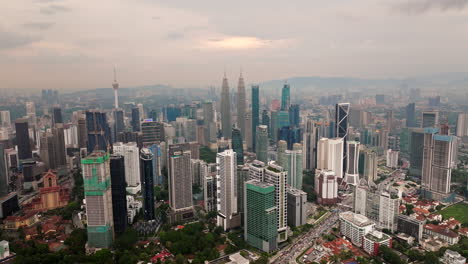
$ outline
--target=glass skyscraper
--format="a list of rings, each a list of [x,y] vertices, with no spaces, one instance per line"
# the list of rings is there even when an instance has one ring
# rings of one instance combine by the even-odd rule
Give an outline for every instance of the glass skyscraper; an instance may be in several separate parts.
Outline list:
[[[121,155],[114,155],[110,157],[110,173],[111,179],[112,201],[113,214],[114,226],[114,231],[117,233],[122,233],[125,231],[127,224],[127,211],[126,188],[125,174],[124,157]]]
[[[288,111],[290,106],[290,85],[285,83],[282,89],[282,93],[281,108],[282,111]]]
[[[237,128],[233,128],[232,133],[232,147],[235,153],[236,153],[237,161],[237,165],[241,165],[244,164],[243,149],[243,141],[242,137],[241,130]]]
[[[255,152],[256,150],[256,138],[257,140],[256,133],[257,127],[259,124],[259,109],[260,105],[259,98],[259,86],[257,85],[253,85],[252,88],[252,147]]]
[[[155,218],[154,190],[153,173],[153,155],[151,151],[147,148],[142,148],[140,154],[140,158],[141,174],[144,202],[143,200],[144,212],[144,216],[146,220],[154,220]]]

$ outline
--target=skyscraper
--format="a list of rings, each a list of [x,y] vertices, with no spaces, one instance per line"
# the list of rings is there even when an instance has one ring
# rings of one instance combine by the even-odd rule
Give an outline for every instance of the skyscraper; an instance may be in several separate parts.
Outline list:
[[[410,166],[409,171],[410,175],[418,177],[421,177],[422,173],[423,154],[424,144],[424,130],[420,128],[412,128],[410,131]]]
[[[343,158],[344,142],[343,138],[337,138],[331,139],[323,138],[319,140],[318,149],[318,164],[317,169],[327,169],[333,171],[338,178],[343,178]]]
[[[246,96],[244,80],[241,72],[238,83],[237,98],[237,123],[241,133],[243,139],[245,136],[245,120],[246,100]]]
[[[133,107],[131,111],[131,117],[132,117],[131,121],[131,125],[134,132],[139,132],[140,130],[140,114],[141,116],[140,109],[137,107]]]
[[[268,162],[268,141],[269,143],[268,136],[268,129],[267,127],[263,125],[258,125],[256,131],[256,148],[257,160],[263,161],[264,163]]]
[[[347,144],[347,164],[345,176],[345,181],[347,184],[356,185],[359,183],[358,160],[359,162],[359,146],[360,146],[359,142],[353,141],[349,141],[345,144]]]
[[[458,114],[457,125],[456,136],[463,138],[468,136],[468,113],[460,113]]]
[[[438,126],[439,120],[439,112],[435,111],[424,111],[422,114],[422,118],[421,127],[424,128],[434,128]]]
[[[318,138],[317,129],[313,120],[307,119],[305,126],[305,130],[303,134],[303,169],[310,171],[314,170],[317,166],[317,144]]]
[[[87,222],[88,244],[90,247],[97,248],[109,248],[113,242],[114,234],[113,206],[112,201],[110,166],[109,156],[106,152],[100,151],[94,151],[85,158],[81,160],[84,182],[84,187],[86,203]]]
[[[227,139],[231,139],[232,128],[231,117],[231,110],[230,95],[228,81],[226,77],[226,75],[225,74],[222,82],[221,101],[221,119],[222,133],[223,137]]]
[[[365,151],[364,152],[364,166],[363,177],[369,182],[373,182],[377,180],[377,176],[378,176],[377,172],[378,162],[377,153],[371,150],[367,150]]]
[[[57,167],[65,166],[66,164],[66,151],[65,146],[64,131],[63,124],[61,123],[57,123],[54,128],[52,128],[53,141],[54,141],[53,145],[55,154],[56,163]]]
[[[251,111],[247,111],[245,117],[245,129],[246,127],[245,134],[245,140],[248,152],[249,151],[255,151],[255,149],[253,149],[253,134],[252,136],[253,131],[252,126],[253,124]]]
[[[280,166],[282,166],[287,173],[287,183],[292,187],[301,190],[302,188],[303,172],[302,167],[303,156],[302,149],[302,145],[298,143],[295,143],[292,150],[285,149],[284,146],[285,142],[282,140],[278,142],[278,162]]]
[[[141,123],[142,141],[143,145],[147,146],[164,141],[165,141],[164,127],[163,123],[161,123],[153,121],[145,121]]]
[[[221,153],[218,153],[216,158],[217,168],[217,176],[216,174],[218,191],[217,190],[218,203],[217,207],[218,211],[217,220],[217,225],[223,227],[224,231],[240,226],[240,216],[237,207],[238,192],[237,187],[237,173],[236,154],[231,148]]]
[[[324,169],[325,170],[317,170],[317,174],[315,177],[315,190],[317,194],[317,199],[319,204],[332,205],[338,203],[338,183],[336,175],[333,171]]]
[[[30,143],[29,134],[29,130],[28,121],[25,119],[19,119],[15,121],[16,138],[18,149],[18,156],[19,160],[31,159],[32,157],[32,148]]]
[[[406,126],[409,127],[417,127],[416,119],[415,104],[416,103],[411,103],[406,106]]]
[[[344,146],[343,161],[343,169],[346,170],[346,161],[347,153],[346,144],[348,133],[348,120],[350,103],[338,103],[337,105],[336,103],[335,116],[335,123],[336,127],[335,134],[336,132],[336,137],[341,138],[343,138],[344,142],[343,148]]]
[[[86,112],[86,125],[88,137],[87,138],[87,150],[89,154],[95,150],[107,151],[108,146],[112,143],[111,140],[111,135],[109,126],[107,120],[106,113],[98,110],[91,110]]]
[[[136,142],[124,143],[120,142],[116,142],[113,146],[113,153],[124,156],[125,172],[125,181],[129,187],[135,187],[139,186],[141,181],[139,161],[139,149]]]
[[[142,190],[144,200],[143,201],[144,215],[146,220],[155,220],[155,208],[154,193],[153,170],[153,155],[148,148],[142,148],[140,154],[140,167],[142,183]]]
[[[260,105],[259,96],[259,86],[257,85],[252,85],[252,103],[251,101],[252,109],[251,115],[252,119],[252,147],[253,151],[256,151],[256,144],[257,137],[256,135],[257,131],[257,127],[259,124],[259,109]]]
[[[288,111],[290,106],[290,85],[286,83],[285,83],[282,89],[281,107],[281,111]]]
[[[290,125],[295,127],[299,126],[300,122],[300,108],[298,104],[292,104],[289,109],[289,115]]]
[[[232,147],[234,151],[236,154],[237,165],[241,165],[244,164],[243,144],[242,135],[240,129],[236,128],[233,128],[232,135]]]
[[[245,183],[245,195],[244,234],[244,239],[252,246],[266,252],[270,252],[276,250],[278,245],[277,239],[278,235],[277,222],[277,209],[275,201],[275,186],[271,184],[265,183],[258,180],[250,180]]]
[[[112,201],[114,228],[115,233],[122,233],[125,231],[127,224],[127,210],[126,189],[125,174],[124,157],[121,155],[114,155],[110,157],[110,175],[111,179]]]
[[[169,160],[168,168],[169,176],[169,201],[171,209],[176,213],[174,221],[181,221],[185,217],[187,212],[191,212],[193,208],[192,195],[192,180],[191,153],[189,144],[176,144],[169,146],[168,160]]]
[[[0,126],[5,127],[11,127],[10,111],[6,110],[2,111],[0,111]]]
[[[122,109],[115,109],[113,110],[114,126],[114,142],[117,142],[119,133],[123,132],[125,128],[124,119],[124,114]]]
[[[8,194],[8,190],[9,182],[7,167],[7,162],[6,158],[4,145],[0,143],[0,198],[1,198]]]
[[[53,107],[53,117],[52,115],[53,120],[53,124],[62,123],[63,123],[62,112],[60,107],[56,106],[57,107]]]
[[[397,220],[399,212],[399,200],[397,194],[392,194],[384,190],[380,195],[379,212],[379,218],[378,227],[382,229],[387,229],[392,231],[392,232],[396,231],[397,227]]]
[[[262,120],[261,124],[264,125],[266,125],[269,129],[269,131],[271,126],[270,123],[270,118],[268,114],[268,112],[266,109],[262,111]]]
[[[278,242],[283,242],[287,240],[287,188],[286,190],[287,182],[287,173],[282,167],[278,165],[271,161],[265,169],[264,174],[264,182],[272,184],[275,186],[275,201],[277,210]]]

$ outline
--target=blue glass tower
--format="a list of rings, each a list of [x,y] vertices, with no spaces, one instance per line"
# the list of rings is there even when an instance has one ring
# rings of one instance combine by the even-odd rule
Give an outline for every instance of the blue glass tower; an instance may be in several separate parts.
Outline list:
[[[111,133],[110,128],[107,122],[106,112],[96,111],[86,111],[86,124],[88,139],[87,146],[87,150],[89,154],[95,150],[107,151],[107,146],[111,144]]]
[[[300,108],[298,104],[292,104],[289,109],[289,113],[290,125],[293,126],[299,126],[300,122]]]
[[[282,89],[282,93],[281,108],[282,111],[288,111],[290,106],[290,85],[285,83]]]

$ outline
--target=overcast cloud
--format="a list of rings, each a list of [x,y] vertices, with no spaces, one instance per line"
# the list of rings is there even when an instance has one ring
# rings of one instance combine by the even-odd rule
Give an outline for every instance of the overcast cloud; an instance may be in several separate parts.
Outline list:
[[[64,90],[110,87],[113,77],[113,66],[117,65],[119,83],[123,87],[157,83],[188,87],[206,87],[210,85],[219,85],[225,68],[230,79],[236,79],[242,66],[247,83],[298,76],[343,76],[383,78],[468,70],[468,0],[306,0],[288,1],[264,0],[248,1],[126,0],[16,0],[2,2],[0,20],[0,89],[31,88],[39,89],[48,88]]]

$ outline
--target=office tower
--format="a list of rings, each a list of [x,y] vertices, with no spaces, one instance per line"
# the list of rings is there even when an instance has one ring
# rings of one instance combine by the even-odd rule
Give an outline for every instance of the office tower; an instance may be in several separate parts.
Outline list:
[[[397,230],[399,233],[403,233],[409,235],[413,237],[418,241],[422,239],[424,226],[426,222],[425,220],[419,220],[413,217],[405,215],[399,215],[397,219]]]
[[[89,154],[95,150],[107,151],[108,146],[112,143],[111,140],[110,129],[108,125],[107,120],[106,113],[98,110],[91,110],[86,112],[86,125],[88,137],[87,138],[87,150]]]
[[[386,114],[386,129],[389,133],[390,132],[394,130],[394,114],[393,110],[388,110]]]
[[[291,126],[298,127],[300,123],[300,108],[298,104],[294,104],[290,106],[289,111],[289,116],[290,124]]]
[[[61,123],[57,123],[54,128],[52,128],[53,141],[54,141],[53,145],[54,145],[55,158],[57,167],[65,166],[66,164],[66,153],[65,144],[64,133],[63,124]]]
[[[416,103],[411,103],[406,106],[406,126],[409,127],[417,127],[416,119],[415,104]]]
[[[379,105],[384,105],[385,103],[385,95],[381,94],[377,94],[375,97],[376,104]]]
[[[251,101],[252,109],[251,113],[252,127],[252,150],[255,152],[257,148],[257,142],[256,144],[257,137],[256,132],[257,134],[257,127],[259,124],[259,109],[260,105],[259,96],[259,86],[257,85],[252,85],[251,90],[252,88],[252,98],[251,96],[252,103]]]
[[[318,148],[317,153],[318,151],[318,164],[317,169],[325,169],[332,170],[338,178],[343,178],[343,161],[342,163],[343,158],[344,142],[343,138],[337,138],[331,139],[323,138],[319,140]]]
[[[317,166],[317,142],[318,140],[317,129],[314,121],[308,118],[305,125],[305,130],[303,134],[303,169],[310,171],[314,170]]]
[[[129,187],[136,187],[140,185],[140,181],[141,175],[140,177],[139,154],[139,149],[136,142],[123,143],[121,142],[116,142],[113,146],[113,150],[114,154],[122,155],[124,157],[125,169],[125,178],[126,182]]]
[[[364,236],[373,230],[374,230],[375,224],[371,220],[364,216],[348,211],[340,213],[339,217],[340,221],[340,233],[344,236],[348,238],[353,244],[359,247],[363,247]]]
[[[394,150],[390,149],[389,149],[386,154],[386,166],[390,168],[396,169],[398,167],[398,163],[399,151]]]
[[[270,126],[270,132],[269,130],[271,140],[274,141],[276,141],[278,138],[278,112],[276,111],[271,111]]]
[[[241,72],[238,83],[237,96],[237,124],[241,132],[242,138],[246,137],[245,136],[245,120],[246,100],[246,96],[244,80]]]
[[[360,146],[359,142],[353,141],[348,141],[346,144],[348,156],[347,154],[347,163],[345,177],[345,181],[347,184],[356,185],[359,183],[359,173],[358,169],[359,153],[359,146]]]
[[[281,107],[281,111],[288,111],[290,106],[290,85],[285,83],[282,89]]]
[[[203,181],[206,177],[206,176],[211,174],[211,168],[213,164],[207,164],[205,161],[197,159],[191,159],[192,173],[192,183],[194,186],[198,186],[202,187],[204,185]]]
[[[428,100],[428,105],[431,107],[439,107],[440,105],[440,98],[442,97],[438,96],[434,96],[436,97],[429,97]]]
[[[237,174],[236,178],[237,184],[237,196],[238,194],[237,203],[237,209],[239,214],[241,218],[241,226],[244,226],[244,210],[245,212],[244,198],[245,194],[244,193],[245,182],[249,180],[249,174],[250,166],[248,165],[237,165]]]
[[[410,130],[410,163],[409,174],[413,176],[420,177],[421,177],[422,173],[423,156],[424,142],[424,130],[420,128],[414,128]]]
[[[145,113],[143,105],[144,104],[138,103],[136,107],[138,108],[138,109],[140,120],[145,119]]]
[[[32,127],[36,125],[36,110],[35,103],[33,102],[26,102],[26,115],[28,120]]]
[[[231,148],[221,153],[218,153],[216,158],[217,168],[217,184],[218,192],[217,190],[218,203],[217,207],[218,211],[217,220],[217,225],[223,227],[224,231],[240,226],[240,216],[238,213],[237,206],[238,204],[237,173],[236,154]]]
[[[389,133],[390,132],[385,129],[382,129],[377,131],[378,135],[378,146],[382,148],[384,152],[387,151],[388,147],[389,136],[388,135]]]
[[[258,125],[256,131],[256,148],[257,160],[263,161],[264,163],[268,162],[268,147],[269,143],[268,136],[268,129],[267,127],[263,125]]]
[[[109,248],[113,242],[114,234],[113,206],[112,199],[111,180],[109,154],[102,151],[94,151],[85,158],[81,160],[82,170],[84,181],[84,186],[86,205],[88,242],[88,246],[94,248]]]
[[[461,137],[459,138],[468,137],[468,113],[460,113],[458,114],[457,125],[456,136]]]
[[[236,154],[236,163],[237,165],[241,165],[244,164],[243,144],[241,130],[237,128],[233,128],[232,135],[232,147],[234,151]]]
[[[203,102],[202,108],[203,112],[203,120],[205,124],[207,124],[213,122],[214,122],[214,116],[213,103],[211,102]]]
[[[131,111],[131,122],[132,130],[135,132],[139,132],[140,130],[140,115],[141,115],[140,111],[138,107],[133,107]]]
[[[363,244],[362,246],[365,252],[372,256],[376,256],[380,253],[379,248],[382,246],[386,246],[389,248],[393,247],[392,246],[392,237],[391,237],[387,234],[376,230],[372,230],[363,237]]]
[[[438,121],[439,113],[440,112],[434,111],[425,111],[423,112],[422,113],[422,117],[421,128],[433,128],[438,127],[439,119]]]
[[[221,101],[221,107],[220,105],[221,113],[221,120],[222,136],[227,139],[231,139],[231,132],[232,127],[231,118],[231,112],[230,94],[229,90],[228,81],[225,74],[222,82]]]
[[[114,228],[115,233],[121,234],[126,230],[127,222],[127,211],[126,188],[125,173],[124,156],[120,155],[114,155],[110,157],[110,175],[111,179],[112,201]]]
[[[113,110],[114,126],[114,142],[117,142],[119,133],[123,132],[125,128],[124,119],[124,113],[122,109],[115,109]]]
[[[8,194],[9,190],[8,188],[9,184],[9,179],[8,174],[7,163],[4,144],[0,144],[0,198],[3,197]]]
[[[289,112],[285,111],[279,111],[277,115],[277,128],[278,130],[284,127],[288,127],[290,126],[289,117]]]
[[[18,157],[20,160],[31,159],[32,157],[32,149],[29,137],[29,130],[28,121],[25,119],[18,119],[15,123],[16,136],[16,140],[18,148]]]
[[[6,110],[2,111],[0,111],[0,126],[5,127],[11,127],[10,111]]]
[[[298,143],[295,143],[292,150],[285,150],[283,156],[284,154],[284,162],[280,165],[287,171],[288,179],[288,185],[294,188],[301,190],[302,188],[303,172],[302,167],[303,156],[302,149],[302,145]]]
[[[168,160],[169,160],[168,168],[169,176],[169,201],[172,210],[176,212],[185,212],[193,209],[192,196],[192,186],[191,155],[189,144],[176,144],[169,146]]]
[[[296,227],[304,225],[307,223],[307,193],[299,189],[292,188],[288,188],[287,193],[287,205],[288,225],[291,227]]]
[[[261,124],[264,125],[266,125],[270,130],[271,125],[270,124],[270,118],[268,114],[268,111],[267,110],[263,110],[262,113],[262,120]]]
[[[150,145],[161,142],[165,140],[164,127],[165,126],[161,123],[153,121],[145,121],[141,123],[142,141],[143,145]]]
[[[377,174],[378,160],[377,153],[371,150],[365,150],[364,153],[364,165],[363,178],[367,180],[369,182],[377,180]]]
[[[278,245],[277,239],[278,235],[277,222],[277,209],[275,201],[275,186],[267,183],[256,180],[250,180],[245,183],[245,199],[244,230],[244,239],[252,246],[263,251],[268,252],[276,250]]]
[[[53,114],[52,118],[53,120],[53,124],[62,123],[63,123],[62,112],[60,107],[53,107]]]
[[[269,162],[264,171],[264,182],[275,185],[275,201],[277,210],[278,242],[283,242],[287,240],[287,195],[286,191],[287,183],[287,173],[282,167],[278,165],[273,162]]]
[[[341,138],[343,138],[344,142],[343,149],[344,147],[343,158],[343,170],[346,170],[346,165],[347,149],[345,148],[348,134],[348,120],[350,104],[348,103],[338,103],[340,104],[336,104],[335,111],[335,124],[336,128],[335,133],[336,133],[336,137]],[[338,173],[337,176],[339,175]]]
[[[143,203],[145,220],[155,220],[155,208],[154,193],[153,170],[153,155],[148,148],[142,148],[140,154],[140,167],[142,183]]]
[[[383,191],[380,195],[379,214],[379,218],[378,227],[381,229],[387,229],[392,231],[392,232],[396,231],[397,225],[397,219],[399,212],[399,200],[397,195],[386,191]]]
[[[264,175],[265,163],[258,160],[254,160],[253,162],[248,164],[249,168],[249,173],[248,179],[250,180],[255,179],[260,181],[264,181]]]
[[[161,148],[158,144],[148,145],[147,147],[151,152],[153,156],[153,161],[152,159],[153,165],[153,183],[156,185],[163,185],[164,183],[164,178],[162,174],[161,173],[162,163],[161,158],[162,160],[162,153]]]
[[[204,193],[204,202],[205,210],[208,212],[217,211],[217,181],[215,175],[209,174],[205,175],[203,191]]]
[[[287,162],[285,152],[286,154],[287,146],[287,142],[284,140],[279,140],[277,144],[277,164],[284,167]]]
[[[325,170],[318,170],[315,179],[315,190],[317,194],[317,200],[319,204],[330,205],[336,204],[338,201],[338,183],[337,178],[334,171],[323,169]]]
[[[114,105],[115,109],[118,109],[119,107],[118,94],[119,84],[116,79],[116,70],[114,66],[114,80],[112,84],[112,85],[114,92]]]
[[[437,129],[426,128],[424,132],[424,143],[422,167],[421,191],[423,196],[426,198],[436,200],[445,200],[450,193],[451,177],[452,170],[456,165],[456,158],[457,144],[456,137],[452,136],[438,134]]]
[[[40,145],[40,154],[41,160],[45,162],[50,169],[57,169],[57,167],[55,155],[56,154],[54,150],[55,150],[54,146],[55,141],[53,135],[49,132],[45,132],[41,135],[40,140],[41,144]]]
[[[87,137],[86,118],[84,117],[80,117],[79,119],[78,117],[77,123],[78,129],[77,127],[78,141],[78,146],[81,150],[81,148],[86,148],[87,146]]]
[[[362,112],[364,112],[360,109],[355,107],[351,107],[349,111],[349,126],[353,127],[354,128],[360,128],[361,126],[361,120]]]

